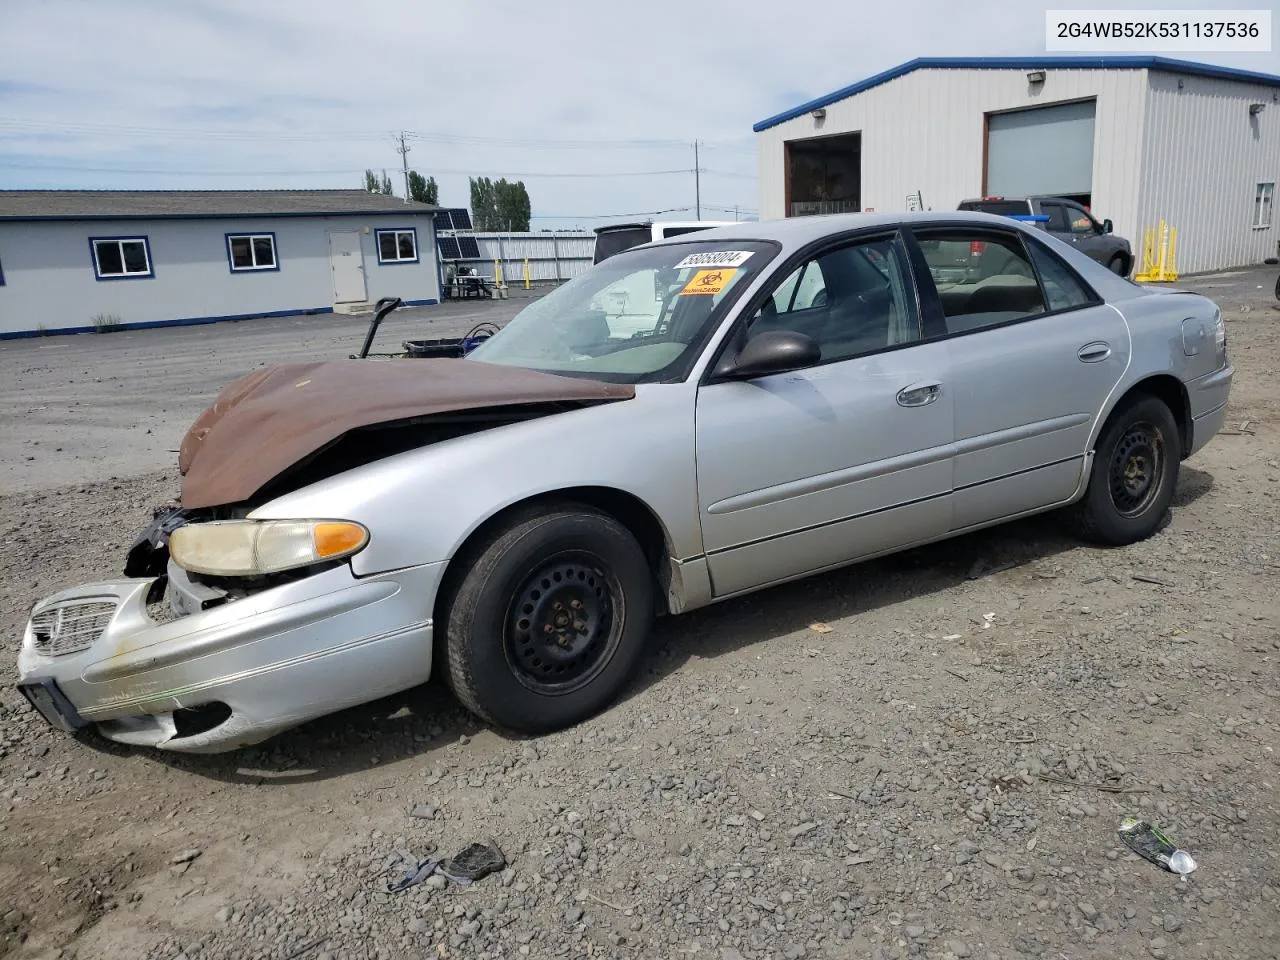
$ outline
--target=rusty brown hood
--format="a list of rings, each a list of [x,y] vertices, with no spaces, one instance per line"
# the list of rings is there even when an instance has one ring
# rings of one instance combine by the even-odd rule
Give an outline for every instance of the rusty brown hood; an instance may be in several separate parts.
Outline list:
[[[386,361],[352,360],[276,365],[246,375],[229,384],[192,425],[179,447],[179,467],[183,476],[181,498],[184,507],[197,508],[244,502],[281,474],[356,429],[460,411],[561,402],[599,402],[632,399],[634,386],[568,377],[462,359],[399,359]]]

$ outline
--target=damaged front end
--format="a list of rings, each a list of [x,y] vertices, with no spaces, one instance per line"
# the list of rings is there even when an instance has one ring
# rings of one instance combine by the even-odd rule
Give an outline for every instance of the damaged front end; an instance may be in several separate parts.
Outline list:
[[[109,740],[184,752],[218,752],[255,744],[299,723],[425,682],[430,672],[432,622],[421,598],[434,596],[444,564],[429,564],[357,579],[346,562],[239,580],[195,575],[168,559],[164,574],[84,585],[49,596],[33,607],[18,657],[19,689],[52,725],[73,733],[91,725]],[[153,547],[147,561],[153,564],[164,547]]]
[[[123,579],[74,587],[33,605],[18,657],[19,688],[37,711],[58,728],[74,732],[91,726],[111,740],[185,752],[216,752],[251,745],[302,722],[416,686],[430,677],[434,599],[445,568],[444,555],[357,576],[350,559],[378,534],[342,517],[254,519],[255,511],[283,495],[369,463],[474,433],[634,396],[634,388],[455,360],[421,360],[401,365],[354,362],[288,365],[260,370],[233,382],[195,422],[183,442],[178,465],[183,477],[180,501],[161,506],[126,553]]]

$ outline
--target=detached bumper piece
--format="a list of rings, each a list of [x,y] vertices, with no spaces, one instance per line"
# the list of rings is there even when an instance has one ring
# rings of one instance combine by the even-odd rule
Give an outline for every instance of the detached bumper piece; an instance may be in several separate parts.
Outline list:
[[[308,720],[407,689],[428,680],[431,664],[432,603],[443,568],[442,562],[357,579],[346,565],[236,598],[193,582],[171,563],[165,576],[124,579],[82,586],[47,597],[32,609],[18,657],[18,686],[26,700],[53,726],[70,734],[91,726],[110,740],[184,752],[219,752],[257,743]]]

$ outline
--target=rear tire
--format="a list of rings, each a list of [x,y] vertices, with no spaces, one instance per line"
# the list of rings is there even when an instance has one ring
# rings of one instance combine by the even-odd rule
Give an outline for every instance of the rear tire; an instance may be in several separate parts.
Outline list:
[[[1115,546],[1130,544],[1150,537],[1159,527],[1167,513],[1175,491],[1181,460],[1181,441],[1177,424],[1170,410],[1161,400],[1146,394],[1139,394],[1124,401],[1113,413],[1098,439],[1085,496],[1068,510],[1068,518],[1078,535],[1092,542]]]
[[[522,733],[542,733],[570,726],[590,717],[610,703],[629,678],[644,648],[654,616],[654,579],[642,548],[628,529],[611,516],[586,506],[565,505],[521,513],[462,558],[465,573],[447,602],[443,618],[448,684],[465,707],[485,721]]]
[[[1128,263],[1126,259],[1123,255],[1117,254],[1111,258],[1108,264],[1108,268],[1117,275],[1123,277],[1128,275],[1129,269]]]

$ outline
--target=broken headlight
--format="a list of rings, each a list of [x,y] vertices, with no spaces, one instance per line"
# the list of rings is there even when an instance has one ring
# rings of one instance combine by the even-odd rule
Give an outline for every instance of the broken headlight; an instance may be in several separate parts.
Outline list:
[[[368,544],[369,534],[364,526],[350,521],[254,520],[232,520],[201,523],[189,523],[171,532],[168,545],[170,556],[179,567],[190,572],[214,576],[235,577],[257,576],[305,567],[351,556]]]

